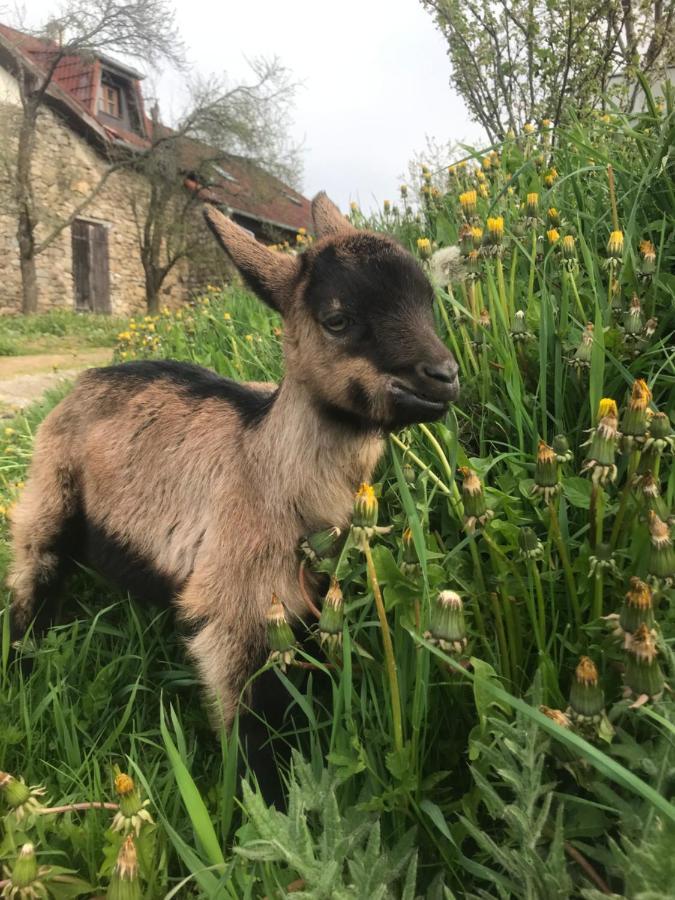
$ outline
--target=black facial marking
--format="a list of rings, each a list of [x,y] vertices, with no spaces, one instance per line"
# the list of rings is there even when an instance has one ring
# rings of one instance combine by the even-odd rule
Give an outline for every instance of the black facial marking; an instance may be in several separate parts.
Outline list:
[[[380,236],[365,233],[355,235],[339,245],[329,245],[317,254],[309,272],[305,301],[314,317],[321,322],[335,307],[335,300],[339,301],[341,313],[351,321],[349,327],[335,337],[336,344],[345,354],[368,359],[381,372],[392,372],[392,362],[401,370],[416,362],[426,333],[433,334],[433,290],[423,271],[412,257],[392,242]]]
[[[124,387],[132,396],[152,382],[163,381],[195,400],[220,399],[233,406],[246,426],[251,427],[261,422],[271,409],[278,391],[259,390],[229,379],[223,378],[208,370],[192,364],[166,360],[137,361],[91,370],[90,377],[113,382]],[[142,424],[136,433],[143,430]]]

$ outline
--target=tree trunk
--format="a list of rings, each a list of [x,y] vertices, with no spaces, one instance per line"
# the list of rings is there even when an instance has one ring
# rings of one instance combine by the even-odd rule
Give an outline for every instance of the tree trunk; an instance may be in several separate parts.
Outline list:
[[[29,218],[21,213],[18,218],[17,235],[19,247],[20,265],[22,284],[22,311],[25,314],[38,312],[38,294],[36,261],[34,253],[34,243],[32,230]]]
[[[153,315],[157,314],[159,311],[159,298],[160,300],[159,290],[155,289],[153,285],[152,289],[149,284],[146,288],[146,301],[148,314]]]

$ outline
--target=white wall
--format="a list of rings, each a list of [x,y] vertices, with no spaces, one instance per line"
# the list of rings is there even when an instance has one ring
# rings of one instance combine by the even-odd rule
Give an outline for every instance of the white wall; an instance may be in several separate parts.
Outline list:
[[[17,83],[14,77],[9,72],[0,66],[0,103],[7,103],[19,105],[20,101],[20,97]]]

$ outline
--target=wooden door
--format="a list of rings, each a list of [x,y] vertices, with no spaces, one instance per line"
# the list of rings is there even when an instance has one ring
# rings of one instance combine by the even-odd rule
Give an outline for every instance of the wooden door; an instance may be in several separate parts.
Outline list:
[[[104,225],[79,219],[74,221],[71,227],[72,239],[72,269],[76,310],[107,314],[111,313],[108,245],[108,231]]]

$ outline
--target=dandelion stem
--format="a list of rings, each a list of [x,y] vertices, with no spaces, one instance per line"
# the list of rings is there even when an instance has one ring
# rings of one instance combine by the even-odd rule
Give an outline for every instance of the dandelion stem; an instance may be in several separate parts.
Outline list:
[[[626,477],[626,482],[622,490],[619,508],[613,526],[610,539],[610,545],[612,550],[615,548],[620,534],[632,486],[632,480],[637,468],[640,456],[640,450],[635,450],[630,454]]]
[[[549,502],[548,506],[550,518],[550,535],[557,548],[563,568],[569,599],[577,627],[577,633],[582,624],[581,610],[579,604],[577,589],[576,584],[567,549],[562,537],[558,515],[554,502]]]
[[[577,306],[581,324],[583,325],[587,318],[578,290],[575,277],[573,273],[566,273],[566,277],[571,287]]]
[[[92,801],[88,802],[73,803],[55,807],[43,807],[36,810],[40,815],[55,814],[59,814],[76,811],[84,811],[97,809],[101,809],[115,811],[119,810],[119,804],[112,802],[106,802]]]
[[[611,163],[607,165],[607,169],[609,192],[613,229],[618,232],[619,228],[619,220],[616,199],[615,182],[613,170]]]
[[[400,696],[396,664],[388,621],[369,542],[365,540],[363,546],[367,569],[374,597],[382,634],[384,652],[390,690],[395,751],[401,751],[403,747],[402,717]]]
[[[545,647],[546,639],[546,625],[545,602],[540,572],[536,561],[531,560],[530,565],[533,577],[537,599],[538,613],[539,637],[539,649],[543,651]]]
[[[453,497],[453,493],[449,487],[433,472],[428,464],[423,462],[397,435],[391,433],[390,439],[404,452],[408,459],[420,468],[422,472],[426,473],[440,491],[446,495]],[[461,512],[458,517],[461,522]]]

